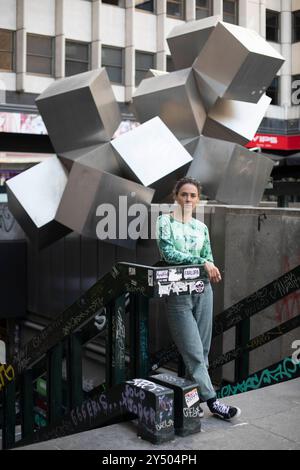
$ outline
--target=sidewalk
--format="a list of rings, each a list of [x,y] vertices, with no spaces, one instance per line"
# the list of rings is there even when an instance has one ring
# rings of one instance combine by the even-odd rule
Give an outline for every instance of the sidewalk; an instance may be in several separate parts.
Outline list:
[[[226,422],[211,416],[205,404],[205,416],[202,420],[202,432],[183,438],[176,436],[174,440],[158,446],[137,438],[135,422],[123,423],[33,445],[21,448],[31,450],[115,450],[206,450],[237,449],[300,450],[300,378],[291,381],[224,399],[226,403],[239,406],[242,410],[242,416],[234,423]]]

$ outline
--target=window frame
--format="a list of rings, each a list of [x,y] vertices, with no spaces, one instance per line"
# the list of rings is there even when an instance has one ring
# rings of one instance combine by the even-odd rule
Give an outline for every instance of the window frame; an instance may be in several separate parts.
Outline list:
[[[86,71],[90,71],[91,69],[91,43],[82,41],[79,41],[66,39],[65,44],[65,76],[67,77],[77,75],[77,74],[66,75],[67,63],[68,62],[79,63],[83,63],[88,65],[88,67]],[[67,47],[68,43],[76,44],[81,45],[86,45],[88,48],[88,59],[86,62],[86,60],[70,58],[67,57]]]
[[[115,82],[110,79],[110,76],[109,78],[112,84],[123,86],[124,86],[125,82],[125,70],[124,66],[125,58],[125,52],[124,48],[116,47],[108,45],[102,45],[101,58],[101,67],[105,67],[106,68],[108,67],[117,69],[121,69],[121,82]],[[113,64],[112,65],[108,64],[104,65],[103,62],[103,56],[102,51],[103,53],[103,48],[112,50],[116,50],[121,52],[121,61],[122,61],[120,66],[117,66]]]
[[[166,14],[167,17],[179,20],[181,20],[185,21],[186,19],[186,1],[184,0],[167,0],[166,9],[167,9]],[[180,17],[175,15],[172,15],[168,13],[168,5],[170,4],[182,4],[182,14]]]
[[[266,10],[266,41],[277,43],[280,43],[280,38],[281,34],[280,27],[280,12],[275,10],[267,9]],[[271,13],[276,15],[278,24],[277,25],[277,30],[276,28],[269,25],[268,26],[267,19],[268,13]],[[268,28],[274,29],[277,33],[277,39],[275,40],[268,38],[268,33],[267,35]]]
[[[16,37],[15,38],[16,35],[14,30],[4,29],[6,28],[0,28],[0,35],[1,33],[1,32],[10,33],[12,37],[12,50],[4,50],[6,49],[0,50],[0,53],[7,53],[11,54],[11,62],[12,68],[10,69],[0,68],[0,72],[3,73],[8,73],[15,72],[15,68],[16,64],[15,57]]]
[[[230,24],[239,25],[239,1],[237,0],[223,0],[223,21],[224,21],[228,22],[225,18],[224,20],[224,13],[225,15],[224,8],[224,2],[232,3],[234,4],[234,8],[235,10],[233,15],[226,13],[226,15],[231,16],[234,18],[234,22],[229,22],[230,23]]]
[[[195,9],[195,17],[196,21],[198,19],[206,18],[205,17],[197,18],[197,11],[208,11],[208,15],[206,17],[212,16],[213,8],[213,4],[212,0],[207,0],[208,4],[208,8],[204,8],[200,6],[197,6],[197,0],[196,0]]]
[[[157,10],[157,0],[151,0],[153,3],[153,10],[149,10],[139,7],[135,4],[135,9],[137,9],[137,11],[138,11],[149,14],[156,14]]]
[[[273,80],[271,84],[266,91],[266,95],[272,98],[272,100],[270,103],[270,105],[275,106],[280,106],[280,76],[278,75],[276,75]],[[277,89],[273,87],[273,88],[276,92],[276,101],[277,102],[273,103],[273,97],[268,94],[270,89],[271,87],[272,89],[272,83],[273,85],[274,81],[277,81]]]
[[[55,37],[46,35],[42,35],[33,33],[27,33],[26,36],[26,73],[31,75],[47,77],[54,77],[55,73],[54,67],[55,61],[55,49],[54,45]],[[41,37],[45,38],[50,39],[51,43],[51,55],[49,56],[41,54],[33,53],[29,53],[28,50],[28,36],[33,37],[39,38]],[[28,59],[29,55],[31,57],[38,57],[50,59],[51,70],[50,74],[46,73],[38,72],[33,72],[28,70]]]
[[[295,43],[300,42],[300,10],[297,10],[292,12],[292,43]],[[299,30],[296,34],[296,14],[299,18]]]
[[[138,84],[136,79],[137,77],[137,72],[145,72],[145,75],[151,68],[155,68],[155,61],[156,55],[157,54],[146,51],[136,50],[135,53],[135,87],[138,87],[142,80],[141,80]],[[146,69],[142,68],[137,68],[137,54],[142,54],[150,56],[152,56],[153,60],[153,62],[152,67]]]

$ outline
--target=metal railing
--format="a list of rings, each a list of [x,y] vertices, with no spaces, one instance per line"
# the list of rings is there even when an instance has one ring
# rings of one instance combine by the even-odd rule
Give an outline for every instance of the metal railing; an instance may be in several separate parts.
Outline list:
[[[154,422],[155,434],[149,434],[148,415],[144,408],[146,402],[154,414],[159,402],[162,398],[168,402],[164,409],[171,409],[172,397],[168,388],[161,390],[150,381],[158,368],[179,357],[175,344],[149,356],[149,298],[167,295],[186,295],[197,289],[206,276],[201,266],[152,267],[126,263],[119,263],[82,296],[20,350],[8,365],[1,367],[0,390],[2,389],[3,421],[2,432],[3,448],[10,448],[75,433],[138,416],[141,422],[141,434],[153,442],[159,443],[170,438],[171,425]],[[210,371],[235,360],[236,383],[226,385],[217,391],[218,396],[234,394],[291,379],[300,376],[300,365],[293,363],[289,357],[263,370],[249,376],[249,363],[248,356],[251,351],[300,326],[300,315],[250,340],[249,333],[249,322],[251,317],[300,288],[300,265],[239,302],[215,317],[212,336],[219,336],[232,327],[237,327],[236,348],[216,358],[210,366]],[[105,330],[106,377],[105,386],[101,386],[84,396],[82,388],[82,350],[85,345]],[[38,430],[34,422],[34,384],[46,371],[47,407],[46,426]],[[141,393],[147,394],[142,408],[141,401],[131,403],[130,392],[138,401]],[[22,440],[15,442],[15,430],[18,423],[21,427]],[[197,277],[192,279],[185,275],[192,268],[196,269]],[[128,311],[129,329],[125,322],[126,307]],[[62,375],[63,364],[66,364],[66,378]],[[182,387],[188,387],[188,383],[177,383]],[[182,368],[179,360],[179,376]],[[162,423],[172,422],[166,419]]]

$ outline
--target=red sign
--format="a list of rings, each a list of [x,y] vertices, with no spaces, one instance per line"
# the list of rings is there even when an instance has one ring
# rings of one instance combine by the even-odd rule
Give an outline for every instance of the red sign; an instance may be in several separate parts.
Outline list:
[[[289,136],[285,135],[261,134],[256,134],[252,141],[245,146],[249,148],[255,147],[259,147],[267,149],[286,150],[300,150],[300,135]]]

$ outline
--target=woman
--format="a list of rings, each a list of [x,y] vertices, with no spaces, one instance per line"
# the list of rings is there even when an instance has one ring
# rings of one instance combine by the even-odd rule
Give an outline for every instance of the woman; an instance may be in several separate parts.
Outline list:
[[[214,264],[210,243],[208,229],[205,224],[192,217],[192,213],[199,201],[201,188],[198,181],[188,176],[177,181],[172,194],[177,204],[173,213],[161,215],[157,221],[157,236],[158,246],[162,257],[169,265],[184,264],[202,264],[206,272],[205,287],[203,294],[192,293],[191,295],[171,296],[167,298],[168,321],[172,337],[182,357],[186,367],[188,377],[197,382],[199,386],[201,399],[207,402],[208,407],[213,414],[227,420],[237,418],[242,413],[239,408],[225,405],[218,400],[208,373],[208,356],[210,348],[212,332],[213,295],[210,282],[221,282],[221,275],[219,270]],[[200,417],[205,413],[200,408]]]

